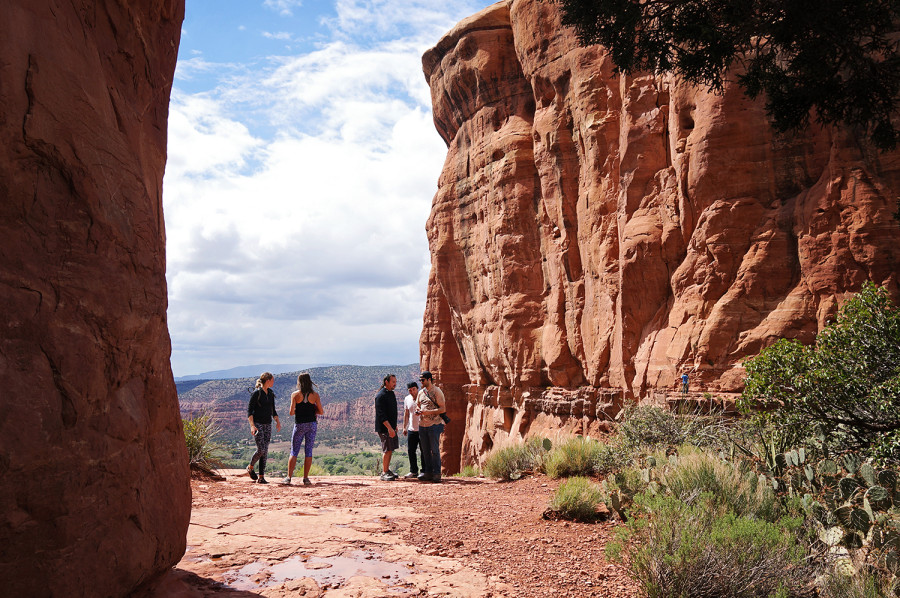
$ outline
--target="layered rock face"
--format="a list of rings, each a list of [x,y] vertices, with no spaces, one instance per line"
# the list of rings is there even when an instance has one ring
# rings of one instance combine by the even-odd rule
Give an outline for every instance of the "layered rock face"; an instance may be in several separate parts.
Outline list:
[[[625,400],[644,399],[674,391],[680,374],[689,372],[692,391],[718,393],[738,392],[742,385],[741,361],[783,336],[809,342],[834,314],[842,299],[871,279],[897,295],[900,231],[895,213],[900,185],[900,152],[874,153],[849,131],[813,127],[800,134],[778,135],[768,126],[763,101],[750,101],[735,84],[716,96],[670,76],[618,76],[602,47],[579,47],[572,31],[561,26],[555,3],[532,0],[501,1],[459,24],[422,58],[431,90],[436,128],[449,147],[427,228],[433,262],[422,339],[422,368],[434,371],[458,417],[448,429],[444,451],[449,469],[475,461],[506,438],[553,430],[597,434]]]
[[[0,418],[0,593],[9,596],[122,596],[178,561],[184,551],[190,511],[189,470],[170,363],[170,344],[166,323],[165,245],[161,191],[166,152],[168,101],[183,16],[182,0],[35,2],[31,0],[9,0],[0,4],[0,298],[3,308],[0,339],[0,384],[5,392]]]

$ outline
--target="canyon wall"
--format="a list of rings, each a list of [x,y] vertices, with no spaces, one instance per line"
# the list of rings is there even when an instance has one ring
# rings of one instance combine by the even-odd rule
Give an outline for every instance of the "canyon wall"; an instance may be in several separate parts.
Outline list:
[[[0,302],[3,306],[0,340],[0,385],[5,390],[0,425],[0,574],[6,596],[122,596],[178,562],[184,551],[191,501],[186,451],[170,365],[170,343],[166,322],[165,241],[161,193],[166,154],[168,102],[183,17],[183,0],[88,0],[57,1],[9,0],[0,5]]]
[[[558,430],[587,434],[601,434],[624,401],[662,398],[674,391],[681,373],[688,372],[693,391],[726,394],[742,390],[742,360],[784,336],[810,343],[846,297],[870,279],[898,295],[900,228],[894,214],[900,189],[900,152],[875,153],[850,131],[813,126],[801,133],[778,135],[768,126],[763,101],[750,101],[735,84],[718,96],[669,76],[618,76],[601,46],[579,47],[572,31],[561,26],[556,3],[531,0],[500,1],[458,25],[422,57],[425,75],[431,89],[435,126],[449,148],[427,225],[432,264],[421,344],[421,368],[433,370],[452,407],[443,451],[448,470],[479,461],[490,448],[511,438]]]

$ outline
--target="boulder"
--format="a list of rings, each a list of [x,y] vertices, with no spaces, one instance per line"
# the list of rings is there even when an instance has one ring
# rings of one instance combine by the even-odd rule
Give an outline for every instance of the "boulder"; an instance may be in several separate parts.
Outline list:
[[[170,363],[170,342],[166,322],[165,238],[161,195],[166,153],[168,103],[183,18],[182,0],[35,2],[31,0],[8,0],[0,6],[0,301],[3,306],[0,339],[0,384],[5,389],[0,428],[0,576],[7,596],[124,596],[177,562],[184,552],[191,497],[185,444]]]

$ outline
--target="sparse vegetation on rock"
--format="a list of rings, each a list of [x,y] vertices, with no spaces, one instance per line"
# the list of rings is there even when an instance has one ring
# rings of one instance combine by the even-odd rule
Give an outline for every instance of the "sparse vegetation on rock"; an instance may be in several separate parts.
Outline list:
[[[183,424],[185,439],[187,445],[189,462],[192,468],[211,475],[214,469],[222,466],[222,459],[225,455],[218,439],[221,429],[212,417],[209,412],[204,411],[192,415],[182,420]]]

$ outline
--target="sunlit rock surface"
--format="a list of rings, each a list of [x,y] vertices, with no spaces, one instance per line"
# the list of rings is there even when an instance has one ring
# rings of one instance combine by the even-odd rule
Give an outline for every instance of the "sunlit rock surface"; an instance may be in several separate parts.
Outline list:
[[[168,102],[184,10],[182,0],[40,2],[32,0],[6,0],[0,4],[0,299],[0,385],[4,389],[0,419],[0,575],[3,596],[122,596],[177,562],[184,553],[190,506],[189,471],[169,358],[170,342],[166,324],[165,240],[161,196],[165,161]]]
[[[509,438],[560,429],[580,433],[600,433],[624,400],[660,397],[675,390],[681,372],[688,372],[694,392],[727,393],[742,389],[741,361],[782,336],[810,342],[845,298],[869,279],[897,293],[900,231],[895,214],[900,187],[900,153],[871,152],[849,131],[813,127],[801,134],[777,135],[768,125],[762,101],[751,101],[730,84],[723,95],[710,94],[671,77],[613,75],[613,65],[600,46],[580,48],[572,32],[560,24],[556,3],[532,0],[497,3],[459,24],[422,57],[425,75],[431,89],[436,128],[449,147],[427,228],[433,262],[422,339],[422,367],[434,371],[457,417],[448,429],[444,450],[449,469],[479,460],[492,446]]]

